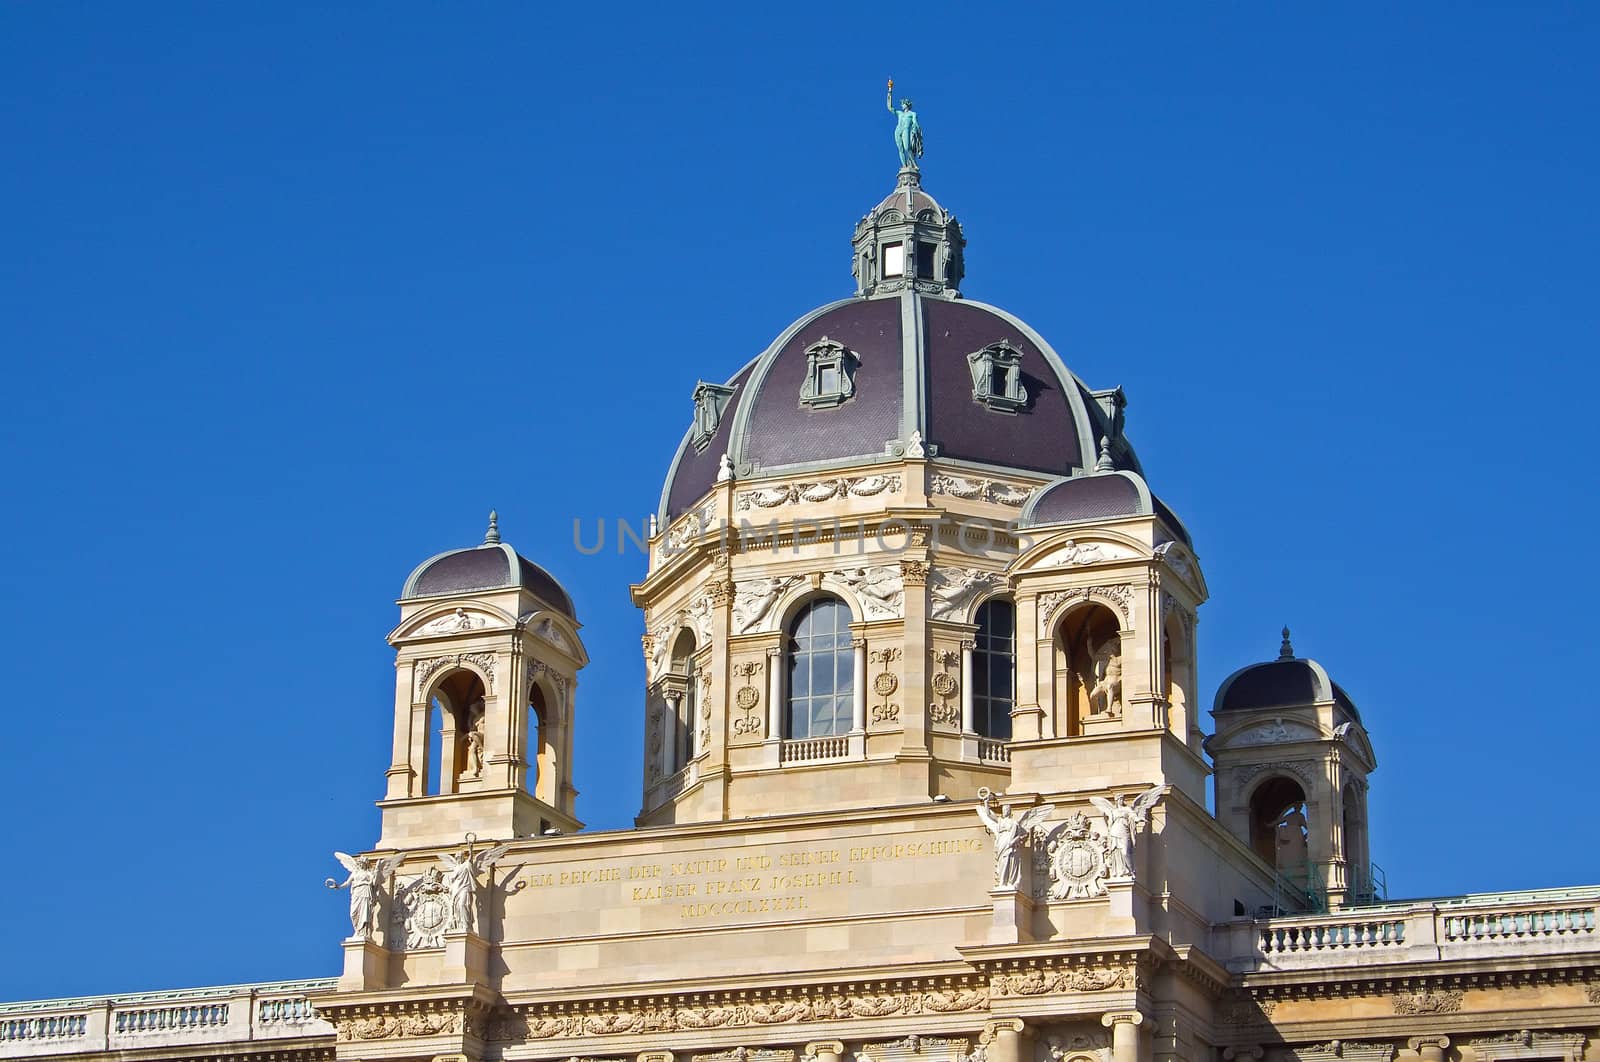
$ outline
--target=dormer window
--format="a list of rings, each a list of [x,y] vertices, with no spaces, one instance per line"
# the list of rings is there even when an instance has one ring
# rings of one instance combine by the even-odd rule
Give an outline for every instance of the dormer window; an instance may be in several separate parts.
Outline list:
[[[991,344],[967,356],[972,375],[974,400],[997,412],[1014,413],[1026,406],[1028,399],[1027,391],[1022,379],[1021,353],[1008,343],[1002,341]]]
[[[858,362],[853,352],[824,336],[806,349],[807,361],[807,373],[800,397],[801,405],[811,408],[827,408],[839,405],[854,394],[853,373]]]
[[[733,393],[733,388],[702,382],[697,384],[692,396],[694,404],[694,421],[690,439],[697,452],[703,452],[717,433],[721,418]]]

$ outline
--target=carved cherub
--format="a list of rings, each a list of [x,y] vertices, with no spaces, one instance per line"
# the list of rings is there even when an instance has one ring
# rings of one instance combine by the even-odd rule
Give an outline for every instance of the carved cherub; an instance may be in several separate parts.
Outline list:
[[[1106,862],[1108,877],[1133,877],[1134,840],[1138,827],[1144,823],[1148,811],[1161,796],[1165,786],[1157,784],[1134,799],[1131,804],[1124,803],[1124,797],[1119,793],[1111,800],[1095,796],[1089,797],[1090,802],[1104,814],[1107,831],[1106,837],[1107,855]]]
[[[399,864],[403,857],[397,854],[380,859],[355,856],[336,851],[333,856],[349,871],[345,882],[337,882],[332,878],[326,878],[324,885],[331,889],[349,888],[350,913],[352,936],[368,939],[375,939],[380,892],[384,878]]]
[[[446,865],[444,881],[450,897],[451,911],[450,927],[452,931],[473,932],[475,925],[476,894],[478,889],[477,874],[490,867],[509,850],[510,844],[503,844],[473,855],[469,851],[458,857],[445,852],[441,857]]]

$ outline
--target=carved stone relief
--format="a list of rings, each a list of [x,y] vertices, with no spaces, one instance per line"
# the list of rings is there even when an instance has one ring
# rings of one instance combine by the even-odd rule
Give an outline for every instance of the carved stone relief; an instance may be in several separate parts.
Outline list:
[[[1041,559],[1037,566],[1041,568],[1081,566],[1131,556],[1130,552],[1107,543],[1081,543],[1070,539]]]
[[[971,604],[977,597],[1005,585],[1006,577],[1001,573],[968,568],[940,568],[933,569],[929,579],[930,597],[930,617],[936,620],[960,622],[964,620]]]
[[[1270,772],[1286,773],[1295,777],[1301,782],[1304,791],[1311,792],[1314,781],[1315,765],[1307,761],[1275,761],[1266,763],[1243,765],[1234,769],[1232,775],[1235,797],[1241,796],[1252,780],[1263,773]]]
[[[742,714],[732,721],[734,735],[759,735],[763,728],[763,719],[755,710],[760,703],[761,697],[760,689],[754,679],[764,671],[764,665],[758,661],[743,661],[733,666],[732,673],[737,678],[743,679],[744,683],[735,690],[733,697],[735,708]]]
[[[433,675],[445,668],[467,665],[472,665],[482,672],[486,680],[487,691],[493,694],[495,687],[495,658],[493,654],[485,653],[461,653],[418,661],[414,667],[415,697],[420,699],[426,689],[428,681]]]
[[[997,480],[979,477],[971,478],[939,473],[931,479],[930,492],[970,500],[984,500],[1009,507],[1020,508],[1032,493],[1032,489]]]
[[[871,707],[872,722],[878,724],[890,724],[900,722],[900,705],[889,700],[899,687],[899,679],[888,667],[902,657],[902,650],[894,646],[869,652],[869,658],[872,663],[881,665],[883,669],[872,680],[872,691],[880,701]]]
[[[798,991],[753,1002],[708,1004],[685,996],[646,1001],[636,999],[537,1006],[502,1016],[488,1025],[488,1038],[497,1041],[534,1040],[768,1026],[915,1015],[962,1013],[987,1010],[990,1001],[987,986],[924,988],[909,987],[877,992],[864,985]]]
[[[459,1033],[463,1026],[463,1014],[453,1011],[426,1011],[365,1016],[341,1022],[337,1026],[336,1038],[341,1041],[390,1039],[397,1038],[434,1036]]]
[[[1126,624],[1131,616],[1132,588],[1127,585],[1105,586],[1079,587],[1063,590],[1049,591],[1039,595],[1038,606],[1042,633],[1047,634],[1055,613],[1067,602],[1081,600],[1094,600],[1111,605],[1117,609]]]
[[[1439,990],[1396,994],[1390,998],[1395,1015],[1451,1014],[1459,1012],[1464,994],[1461,990]]]
[[[902,618],[904,605],[904,579],[899,565],[878,565],[856,568],[840,569],[834,574],[855,593],[861,604],[865,621]]]
[[[801,576],[758,578],[741,582],[736,585],[733,607],[734,629],[736,633],[746,633],[756,629],[768,616],[776,602],[786,593],[805,581]]]
[[[1276,718],[1271,721],[1254,726],[1226,739],[1224,747],[1242,747],[1320,739],[1317,729],[1298,722]]]
[[[961,709],[959,700],[954,699],[960,691],[960,682],[951,669],[960,667],[960,655],[950,650],[933,650],[932,655],[933,662],[940,669],[931,676],[930,683],[932,690],[939,700],[930,704],[927,717],[934,724],[957,729],[961,724]]]
[[[790,504],[819,504],[836,498],[849,497],[872,497],[887,491],[899,491],[902,479],[898,473],[892,473],[783,484],[740,492],[735,499],[736,511],[748,511],[752,508],[773,508]]]
[[[485,616],[468,612],[463,608],[457,607],[452,614],[438,617],[423,625],[413,632],[414,636],[431,635],[466,632],[486,627],[488,622]]]
[[[572,643],[552,619],[546,617],[533,627],[533,633],[536,637],[567,653],[572,653],[574,649]]]
[[[1272,1062],[1282,1060],[1296,1062],[1334,1062],[1341,1059],[1345,1062],[1392,1062],[1397,1047],[1391,1043],[1335,1040],[1311,1045],[1289,1047],[1272,1053]]]

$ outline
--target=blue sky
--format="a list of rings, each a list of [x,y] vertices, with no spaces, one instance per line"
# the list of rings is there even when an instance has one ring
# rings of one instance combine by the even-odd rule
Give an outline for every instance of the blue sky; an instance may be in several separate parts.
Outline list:
[[[411,566],[437,550],[477,542],[493,505],[507,539],[559,576],[577,600],[593,664],[579,678],[579,814],[595,828],[627,826],[639,802],[641,622],[626,593],[644,558],[574,550],[573,522],[647,513],[688,418],[695,380],[726,378],[806,309],[850,292],[850,228],[895,177],[884,77],[915,97],[926,133],[925,184],[967,227],[967,293],[1028,319],[1090,385],[1128,390],[1128,429],[1154,486],[1190,524],[1213,594],[1199,625],[1203,697],[1237,666],[1275,654],[1282,624],[1360,703],[1381,760],[1372,784],[1374,855],[1402,896],[1600,882],[1588,777],[1593,768],[1595,359],[1600,11],[1590,5],[809,5],[770,11],[678,5],[56,3],[1,5],[0,346],[10,398],[0,430],[5,516],[0,522],[0,625],[13,728],[0,746],[0,845],[14,857],[0,884],[9,930],[0,999],[333,974],[346,904],[320,886],[335,850],[372,844],[389,748],[394,600]]]

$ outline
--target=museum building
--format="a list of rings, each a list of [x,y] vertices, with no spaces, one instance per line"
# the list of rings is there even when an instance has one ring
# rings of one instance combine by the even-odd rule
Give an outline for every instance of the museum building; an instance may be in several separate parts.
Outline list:
[[[1123,391],[1084,384],[1037,331],[1004,310],[963,298],[963,228],[927,191],[913,161],[853,231],[854,294],[803,315],[743,367],[698,385],[659,499],[646,576],[631,592],[644,617],[640,812],[632,830],[584,831],[570,767],[584,728],[577,676],[587,664],[575,602],[550,574],[504,541],[493,516],[483,543],[430,557],[405,579],[399,603],[392,744],[377,839],[344,862],[352,927],[337,978],[0,1005],[0,1057],[105,1060],[640,1062],[1551,1062],[1600,1061],[1600,887],[1390,901],[1368,852],[1369,779],[1378,764],[1358,707],[1326,670],[1290,644],[1225,679],[1204,712],[1196,671],[1196,615],[1209,593],[1189,530],[1152,489],[1125,429]]]

